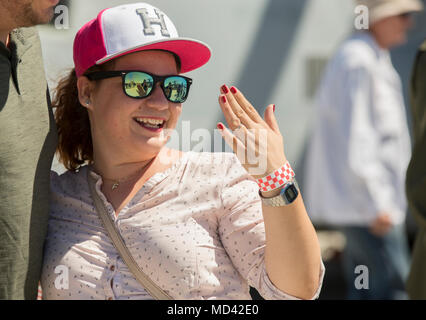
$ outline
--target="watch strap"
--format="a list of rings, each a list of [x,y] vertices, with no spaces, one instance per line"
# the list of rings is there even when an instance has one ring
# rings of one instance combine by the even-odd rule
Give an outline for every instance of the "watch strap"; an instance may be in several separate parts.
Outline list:
[[[261,191],[266,192],[270,191],[275,190],[285,185],[293,180],[295,176],[295,174],[290,165],[288,161],[282,166],[278,169],[274,170],[273,172],[262,178],[257,179],[257,182]]]
[[[264,205],[269,206],[276,207],[285,206],[290,204],[293,203],[298,196],[300,192],[299,189],[297,182],[294,178],[293,180],[282,187],[279,194],[273,197],[267,198],[268,197],[263,197],[261,193],[261,190],[259,190],[259,194],[262,201]]]

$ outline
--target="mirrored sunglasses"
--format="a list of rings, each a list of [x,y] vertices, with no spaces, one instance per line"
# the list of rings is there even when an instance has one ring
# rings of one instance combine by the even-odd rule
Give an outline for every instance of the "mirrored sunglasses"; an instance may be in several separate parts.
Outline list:
[[[152,93],[157,83],[160,83],[160,86],[167,100],[173,103],[183,103],[187,99],[190,87],[192,83],[192,79],[178,75],[157,76],[143,71],[128,70],[124,71],[104,71],[94,72],[84,75],[90,80],[98,80],[121,76],[122,78],[122,85],[124,93],[129,97],[137,99],[141,99],[149,97]]]

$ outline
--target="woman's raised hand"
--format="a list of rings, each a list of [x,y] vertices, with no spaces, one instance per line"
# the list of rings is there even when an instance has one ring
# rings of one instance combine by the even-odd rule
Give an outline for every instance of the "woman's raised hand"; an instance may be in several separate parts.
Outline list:
[[[274,113],[275,109],[275,105],[270,105],[265,109],[264,120],[257,111],[238,89],[234,87],[229,88],[224,84],[220,90],[219,103],[230,130],[220,123],[217,126],[226,142],[233,150],[244,167],[255,179],[263,177],[281,167],[286,161],[284,150],[283,138],[281,134]]]

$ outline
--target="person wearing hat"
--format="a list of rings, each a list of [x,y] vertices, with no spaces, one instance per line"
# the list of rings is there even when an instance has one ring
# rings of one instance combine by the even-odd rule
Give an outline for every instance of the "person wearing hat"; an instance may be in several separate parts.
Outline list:
[[[267,131],[267,140],[256,139],[247,144],[247,148],[256,151],[267,143],[266,171],[249,174],[250,168],[233,153],[185,152],[169,149],[165,145],[177,123],[193,79],[182,75],[207,63],[211,54],[209,47],[200,41],[179,37],[174,24],[164,12],[146,3],[134,3],[104,10],[80,29],[75,38],[74,47],[75,69],[59,83],[54,101],[59,137],[58,155],[68,171],[59,176],[52,172],[50,217],[41,282],[44,299],[250,299],[249,286],[255,287],[265,299],[313,299],[318,297],[324,273],[317,236],[307,214],[290,166],[285,157],[283,142],[274,114],[274,105],[268,106],[263,119],[237,88],[224,85],[220,88],[219,102],[231,131],[220,122],[218,126],[225,141],[245,149],[238,131],[255,138],[260,130]]]
[[[48,215],[50,170],[57,143],[57,137],[43,63],[40,41],[35,25],[48,23],[52,18],[57,0],[0,0],[0,300],[12,299],[14,300],[35,299],[37,295],[37,284],[40,276],[44,239],[46,235]]]
[[[347,239],[343,255],[343,268],[347,286],[347,299],[405,299],[404,285],[409,267],[409,253],[405,229],[405,220],[407,205],[404,190],[405,175],[411,152],[410,141],[400,78],[392,64],[389,49],[402,44],[406,41],[406,33],[413,23],[411,13],[422,10],[423,6],[418,0],[359,0],[356,5],[364,5],[368,8],[369,20],[369,29],[356,31],[343,42],[327,66],[316,97],[316,107],[311,141],[307,156],[306,177],[306,201],[309,214],[315,223],[341,229]],[[359,273],[359,266],[363,266],[364,272]]]

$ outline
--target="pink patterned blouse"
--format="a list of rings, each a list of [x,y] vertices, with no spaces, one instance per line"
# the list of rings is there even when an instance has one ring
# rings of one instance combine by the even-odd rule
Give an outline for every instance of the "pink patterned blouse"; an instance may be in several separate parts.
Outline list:
[[[251,178],[233,153],[202,153],[190,151],[184,154],[172,167],[151,177],[116,217],[112,206],[101,192],[102,178],[91,172],[97,179],[97,190],[134,258],[144,272],[174,299],[250,299],[249,286],[255,287],[265,299],[297,299],[275,287],[268,278],[264,263],[265,235],[261,203],[256,182]],[[108,236],[95,210],[87,181],[87,167],[83,167],[78,173],[67,172],[59,176],[52,171],[50,217],[41,282],[44,299],[152,299],[130,272],[119,256]],[[324,265],[319,271],[320,285],[313,299],[318,297],[324,275]]]

